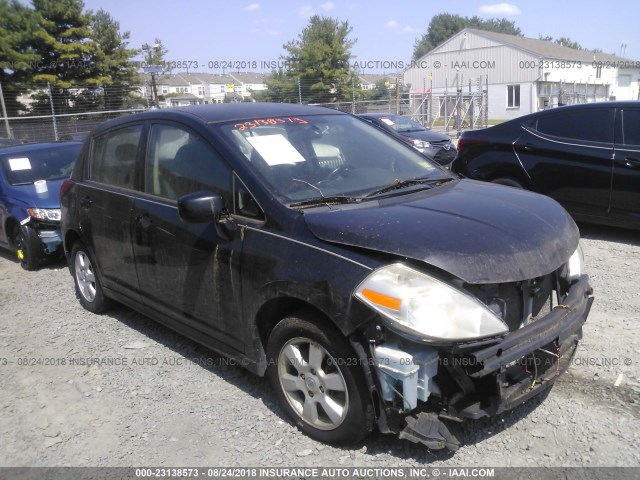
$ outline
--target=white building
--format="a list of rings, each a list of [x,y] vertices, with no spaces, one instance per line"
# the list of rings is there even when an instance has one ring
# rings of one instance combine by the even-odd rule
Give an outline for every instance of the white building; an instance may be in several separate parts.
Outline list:
[[[161,101],[161,106],[175,106],[190,105],[200,103],[222,103],[226,100],[241,100],[251,96],[252,92],[266,89],[266,78],[263,74],[235,72],[231,74],[184,73],[156,75],[155,79],[157,94]],[[140,89],[140,95],[147,98],[152,98],[152,78],[150,74],[142,74],[143,84]]]
[[[425,95],[432,91],[434,96],[447,93],[453,95],[460,91],[465,94],[486,91],[488,99],[488,119],[509,119],[540,110],[564,104],[611,100],[640,100],[640,61],[634,61],[608,54],[572,49],[552,42],[466,28],[426,54],[404,72],[404,82],[415,96]]]
[[[386,86],[391,89],[395,89],[395,87],[398,81],[398,76],[389,74],[363,74],[358,74],[359,87],[361,90],[365,90],[370,91],[376,89],[376,84],[381,81],[384,81]]]

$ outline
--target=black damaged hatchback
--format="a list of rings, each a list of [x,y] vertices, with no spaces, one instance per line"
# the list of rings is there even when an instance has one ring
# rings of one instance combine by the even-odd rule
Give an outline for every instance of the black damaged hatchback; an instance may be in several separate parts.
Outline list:
[[[64,246],[80,302],[91,312],[100,313],[116,300],[237,361],[259,375],[267,375],[278,398],[295,425],[315,439],[342,444],[360,441],[374,428],[434,448],[458,449],[460,442],[449,430],[450,422],[499,414],[548,389],[571,362],[594,297],[583,268],[578,229],[566,211],[551,198],[502,186],[457,179],[410,147],[356,117],[324,108],[282,104],[228,104],[151,111],[108,121],[89,134],[70,179],[63,185],[61,206]]]

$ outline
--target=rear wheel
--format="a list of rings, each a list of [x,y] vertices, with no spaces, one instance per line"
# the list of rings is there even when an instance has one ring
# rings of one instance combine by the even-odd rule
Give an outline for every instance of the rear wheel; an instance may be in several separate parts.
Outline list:
[[[368,396],[363,373],[350,346],[344,337],[332,331],[330,336],[311,315],[296,315],[284,319],[275,327],[269,338],[267,349],[269,364],[267,374],[279,400],[300,430],[311,437],[321,441],[333,443],[354,443],[363,439],[373,427],[373,410]]]
[[[500,177],[502,178],[497,178],[493,180],[492,179],[492,183],[509,186],[517,188],[524,189],[523,185],[516,180],[508,177]]]
[[[35,230],[28,226],[23,226],[17,225],[14,231],[13,243],[16,254],[22,268],[29,271],[37,269],[42,259],[42,255],[40,251],[40,240]]]
[[[101,313],[108,309],[110,305],[110,300],[104,295],[100,281],[96,270],[96,266],[83,243],[79,241],[74,244],[72,249],[71,260],[71,270],[74,280],[77,295],[84,308],[94,313]]]

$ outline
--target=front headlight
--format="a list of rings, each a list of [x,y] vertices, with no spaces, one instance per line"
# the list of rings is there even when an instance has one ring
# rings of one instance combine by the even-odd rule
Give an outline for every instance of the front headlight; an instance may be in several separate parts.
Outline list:
[[[568,281],[571,283],[576,280],[581,276],[584,271],[584,257],[582,248],[580,242],[575,251],[570,258],[567,264]]]
[[[430,148],[430,143],[427,141],[416,139],[410,138],[409,141],[410,144],[417,149],[423,149]]]
[[[393,264],[375,270],[358,286],[354,294],[359,299],[381,314],[384,318],[390,321],[390,328],[395,327],[407,333],[419,336],[428,340],[451,341],[468,340],[500,335],[508,332],[507,325],[477,299],[435,278],[401,264]]]
[[[49,209],[33,208],[29,208],[28,212],[31,217],[41,220],[56,221],[60,221],[61,217],[61,209]]]

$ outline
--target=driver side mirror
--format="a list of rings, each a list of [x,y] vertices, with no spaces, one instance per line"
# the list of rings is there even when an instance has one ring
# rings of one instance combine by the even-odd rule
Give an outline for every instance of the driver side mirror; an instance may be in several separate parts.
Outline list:
[[[184,222],[191,223],[213,223],[217,233],[220,237],[226,240],[230,239],[235,229],[235,223],[229,217],[224,207],[224,201],[220,194],[207,191],[199,191],[184,195],[178,199],[178,212],[180,217]]]
[[[203,191],[186,194],[178,199],[178,211],[181,219],[186,222],[191,223],[196,223],[213,222],[217,221],[220,214],[223,208],[223,200],[221,194]]]

